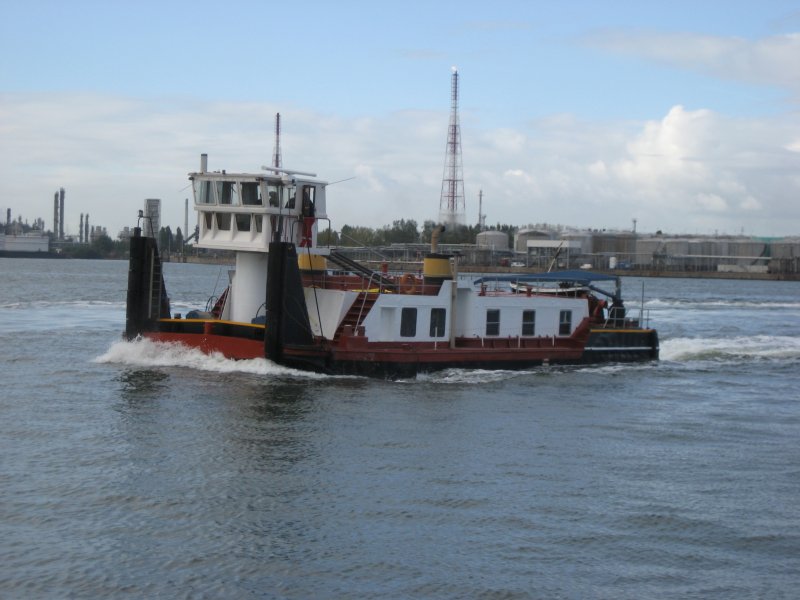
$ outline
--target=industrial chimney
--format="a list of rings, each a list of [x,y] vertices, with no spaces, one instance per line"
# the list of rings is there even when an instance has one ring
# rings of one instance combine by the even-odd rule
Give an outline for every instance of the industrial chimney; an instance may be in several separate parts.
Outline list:
[[[59,239],[62,240],[64,239],[64,203],[65,191],[63,187],[59,191]]]
[[[58,241],[59,231],[59,195],[57,190],[54,195],[54,202],[53,225],[53,239]]]

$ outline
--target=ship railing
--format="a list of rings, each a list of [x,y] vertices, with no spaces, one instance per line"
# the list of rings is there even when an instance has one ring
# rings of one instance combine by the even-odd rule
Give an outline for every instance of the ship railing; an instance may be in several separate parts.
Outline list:
[[[361,305],[357,321],[357,324],[360,325],[362,321],[362,317],[370,291],[372,288],[373,279],[377,275],[380,277],[378,273],[374,273],[369,277],[369,281],[368,281],[364,291]],[[380,280],[378,283],[380,284]]]
[[[617,318],[607,317],[603,323],[602,328],[617,328],[621,327],[626,328],[640,328],[649,329],[650,313],[650,309],[645,310],[640,312],[639,318],[629,318],[631,317]]]

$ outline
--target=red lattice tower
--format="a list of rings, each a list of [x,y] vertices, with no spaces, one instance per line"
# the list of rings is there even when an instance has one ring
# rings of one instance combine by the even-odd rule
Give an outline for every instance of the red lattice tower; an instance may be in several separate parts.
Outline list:
[[[448,130],[444,168],[440,200],[440,221],[449,224],[463,224],[465,215],[465,203],[462,160],[461,155],[461,138],[458,109],[459,88],[457,67],[452,67],[451,97],[451,112]]]

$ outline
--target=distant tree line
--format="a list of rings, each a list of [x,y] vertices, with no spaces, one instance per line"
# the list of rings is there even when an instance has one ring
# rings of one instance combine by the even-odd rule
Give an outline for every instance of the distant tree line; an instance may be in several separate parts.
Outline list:
[[[421,231],[415,220],[399,219],[388,225],[378,228],[359,226],[344,225],[339,232],[331,230],[320,231],[318,235],[318,244],[323,245],[346,246],[387,246],[393,244],[430,243],[433,230],[437,227],[438,223],[431,220],[424,221]],[[478,225],[457,225],[448,227],[439,235],[439,243],[448,244],[474,244],[480,229]],[[512,236],[516,233],[518,227],[498,223],[496,229]]]

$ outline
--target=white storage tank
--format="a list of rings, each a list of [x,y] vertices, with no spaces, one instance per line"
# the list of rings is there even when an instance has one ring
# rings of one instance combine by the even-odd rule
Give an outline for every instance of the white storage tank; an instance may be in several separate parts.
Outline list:
[[[476,245],[480,248],[490,248],[496,250],[508,250],[509,246],[509,239],[507,234],[501,231],[495,230],[487,230],[477,234],[476,239]]]

